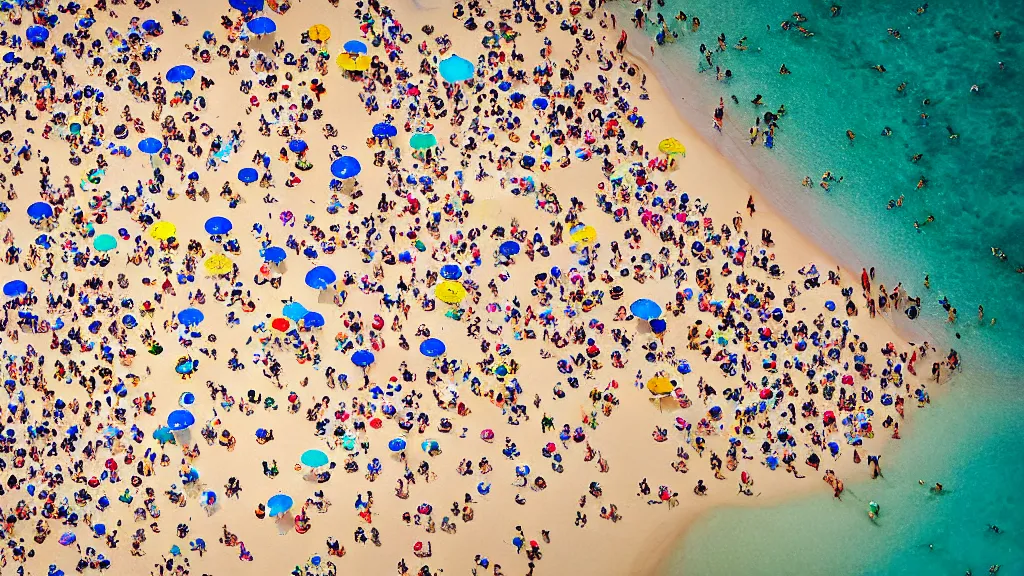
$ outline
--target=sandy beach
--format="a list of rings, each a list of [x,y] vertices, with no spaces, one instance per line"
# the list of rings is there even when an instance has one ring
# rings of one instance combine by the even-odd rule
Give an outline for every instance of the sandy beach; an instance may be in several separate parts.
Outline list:
[[[838,266],[793,224],[779,217],[732,166],[679,117],[663,87],[628,55],[631,44],[601,6],[496,1],[485,5],[399,0],[388,5],[304,0],[292,4],[237,1],[185,6],[100,3],[95,7],[19,6],[2,13],[4,112],[5,265],[4,359],[9,402],[1,456],[3,541],[0,572],[55,576],[62,571],[222,575],[238,569],[277,574],[655,574],[676,537],[699,515],[719,505],[753,506],[812,491],[842,492],[842,483],[885,470],[887,440],[905,433],[902,406],[925,407],[959,359],[897,335],[887,316],[903,315],[916,296]]]

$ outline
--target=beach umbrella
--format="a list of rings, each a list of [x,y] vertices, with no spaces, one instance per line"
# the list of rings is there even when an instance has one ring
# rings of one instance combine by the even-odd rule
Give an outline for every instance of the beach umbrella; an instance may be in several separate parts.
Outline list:
[[[435,289],[435,296],[444,303],[451,304],[457,304],[463,300],[467,294],[466,289],[458,282],[450,280],[445,280],[437,285]]]
[[[140,141],[137,148],[142,152],[148,154],[157,154],[163,147],[163,143],[158,139],[151,136]]]
[[[172,237],[176,234],[176,227],[173,223],[166,221],[159,221],[150,228],[150,235],[155,239],[162,241],[164,241]]]
[[[445,353],[446,349],[444,342],[437,338],[429,338],[421,343],[419,348],[421,353],[425,356],[432,358],[438,357]]]
[[[188,327],[192,326],[196,326],[202,322],[205,317],[202,311],[194,307],[190,307],[180,311],[177,316],[180,323],[181,323]]]
[[[49,204],[45,202],[39,201],[31,204],[27,209],[27,215],[34,220],[40,220],[52,217],[54,213],[53,207]]]
[[[531,471],[530,466],[523,464],[515,468],[515,472],[517,476],[524,477],[529,475]]]
[[[288,331],[290,327],[290,323],[287,319],[283,318],[275,318],[271,323],[271,327],[275,330],[280,332],[284,332]]]
[[[416,150],[423,150],[432,148],[437,146],[438,143],[435,135],[428,133],[417,133],[412,135],[409,142],[410,147]]]
[[[657,318],[662,315],[662,307],[652,300],[644,298],[634,301],[630,306],[630,313],[638,318],[645,320],[649,320]]]
[[[317,449],[311,449],[306,451],[301,455],[300,462],[304,465],[312,468],[316,468],[327,465],[330,462],[327,454],[321,450]]]
[[[501,255],[506,257],[510,257],[515,255],[519,253],[521,248],[519,243],[514,240],[507,240],[500,245],[498,250]]]
[[[5,283],[3,287],[3,294],[10,298],[20,297],[28,292],[28,287],[27,283],[21,280],[12,280]]]
[[[67,532],[62,534],[58,541],[60,545],[64,546],[68,546],[74,543],[77,539],[76,535],[71,532]]]
[[[683,360],[677,367],[678,372],[683,375],[689,374],[692,370],[691,366],[687,361]]]
[[[658,148],[660,152],[670,155],[680,155],[685,156],[686,149],[681,142],[674,138],[668,138],[660,141]]]
[[[373,353],[364,349],[354,352],[351,358],[352,363],[357,366],[363,368],[367,367],[375,362],[375,357]]]
[[[10,52],[5,53],[2,59],[4,63],[12,64],[19,60],[19,59],[16,53],[12,51],[8,51]]]
[[[264,9],[264,0],[230,0],[229,4],[231,7],[244,13],[260,11]]]
[[[238,180],[246,184],[254,182],[259,179],[259,173],[255,168],[251,167],[247,167],[239,170],[237,177],[238,177]]]
[[[343,51],[350,54],[367,54],[367,46],[364,42],[357,40],[350,40],[345,42],[343,46]]]
[[[667,329],[667,321],[660,318],[650,319],[649,324],[652,332],[659,335],[664,333]]]
[[[46,27],[38,25],[34,25],[27,28],[25,32],[25,37],[30,43],[37,44],[43,44],[48,38],[51,32]]]
[[[362,55],[351,54],[343,52],[337,57],[336,62],[341,69],[345,71],[354,72],[364,71],[369,68],[371,61],[368,56]]]
[[[424,452],[428,452],[439,450],[439,443],[435,440],[426,440],[421,443],[421,448]]]
[[[658,395],[670,394],[675,388],[671,381],[667,377],[659,376],[650,379],[646,385],[648,390],[653,394]]]
[[[593,243],[597,238],[597,231],[593,226],[578,224],[570,229],[570,236],[573,241],[578,243],[585,244]]]
[[[449,280],[459,280],[463,274],[461,267],[454,264],[447,264],[442,266],[439,273],[442,278]]]
[[[283,248],[272,246],[265,249],[263,256],[265,261],[277,264],[283,261],[287,258],[287,253]]]
[[[331,31],[325,24],[315,24],[309,28],[308,33],[310,40],[318,42],[323,42],[329,40],[331,36]]]
[[[320,265],[313,268],[305,275],[305,282],[308,287],[319,290],[326,290],[337,281],[337,277],[335,273],[330,267]]]
[[[439,63],[438,70],[443,79],[448,82],[454,83],[466,81],[470,79],[474,76],[474,65],[469,60],[453,54]]]
[[[309,311],[302,318],[302,322],[305,328],[314,328],[323,327],[325,324],[325,317],[321,314],[314,311]]]
[[[226,234],[232,230],[233,226],[232,222],[228,218],[221,216],[213,216],[205,221],[204,228],[207,233],[211,235],[215,235]]]
[[[398,453],[406,449],[407,443],[405,439],[400,437],[396,437],[389,441],[388,446],[390,451]]]
[[[540,110],[544,110],[548,107],[549,103],[547,99],[542,97],[538,97],[533,100],[532,104],[535,109]]]
[[[156,20],[148,19],[142,23],[141,27],[145,32],[150,33],[159,28],[160,24]]]
[[[335,160],[331,165],[331,172],[335,177],[343,180],[355,177],[361,172],[361,168],[360,164],[356,158],[349,156],[343,156]]]
[[[195,423],[195,418],[193,414],[186,410],[179,409],[170,413],[167,418],[167,427],[172,431],[178,431],[187,429]]]
[[[372,135],[376,138],[391,138],[397,136],[397,128],[389,123],[382,122],[374,125],[372,129]]]
[[[271,516],[277,516],[286,512],[291,509],[293,502],[292,498],[284,494],[277,494],[269,499],[267,503],[268,513]]]
[[[226,274],[232,271],[233,267],[233,262],[227,257],[221,254],[214,254],[207,259],[204,263],[204,268],[211,274],[217,276]]]
[[[289,150],[294,153],[302,153],[308,149],[307,143],[303,140],[299,139],[295,139],[290,141],[288,145]]]
[[[274,32],[278,29],[276,23],[269,17],[262,16],[253,19],[248,22],[247,25],[248,30],[254,34],[259,35],[269,34]]]
[[[285,304],[282,310],[282,315],[291,320],[297,322],[304,318],[308,311],[303,305],[297,302],[290,302]]]
[[[153,431],[152,435],[154,439],[161,443],[171,442],[174,440],[173,435],[170,429],[166,426],[162,426]]]
[[[110,234],[101,234],[94,239],[93,245],[95,249],[101,252],[106,252],[115,249],[117,246],[117,241],[115,237]]]
[[[166,81],[174,83],[183,83],[193,78],[195,74],[195,68],[185,64],[180,64],[169,69],[165,75]]]

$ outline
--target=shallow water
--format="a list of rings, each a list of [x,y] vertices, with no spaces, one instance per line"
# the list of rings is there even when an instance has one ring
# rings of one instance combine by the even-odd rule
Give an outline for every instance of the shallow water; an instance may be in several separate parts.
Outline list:
[[[883,461],[884,479],[849,487],[843,503],[833,501],[828,493],[777,507],[719,510],[696,524],[672,560],[669,574],[943,574],[986,573],[990,563],[1004,564],[1003,573],[1024,574],[1024,501],[1014,490],[1024,471],[1018,348],[1024,334],[1024,308],[1016,304],[1024,278],[1013,270],[1024,263],[1024,236],[1018,232],[1024,210],[1024,190],[1018,177],[1024,164],[1015,142],[1024,124],[1013,104],[1024,98],[1023,17],[1018,3],[996,0],[972,11],[962,3],[931,3],[924,15],[915,14],[916,3],[847,2],[833,19],[827,3],[796,0],[781,2],[670,0],[660,10],[679,34],[679,40],[660,49],[657,59],[672,94],[682,98],[680,108],[786,215],[851,267],[877,265],[880,280],[891,288],[898,280],[925,300],[924,328],[943,332],[964,354],[968,368],[927,410],[907,409],[916,416],[897,449]],[[756,116],[781,105],[787,107],[772,149],[748,145],[748,131]],[[726,33],[728,50],[714,53],[714,63],[733,72],[732,80],[717,82],[714,69],[702,72],[701,42],[715,49],[720,32]],[[726,98],[726,134],[711,131],[711,114],[719,97]],[[680,9],[702,21],[700,32],[682,31],[673,17]],[[938,300],[944,294],[958,308],[960,321],[950,328]],[[813,37],[779,27],[800,11]],[[844,178],[826,193],[817,183],[826,169]],[[948,493],[933,497],[917,480],[944,482]],[[870,499],[882,504],[882,516],[875,526],[865,516]],[[978,304],[999,321],[995,327],[976,322]],[[990,246],[1001,247],[1010,258],[1003,263],[991,255]],[[888,201],[905,195],[903,207],[887,210]],[[993,522],[1009,533],[995,536],[986,529]],[[762,93],[766,106],[757,108],[749,101]],[[916,231],[913,222],[924,223],[929,214],[936,220]],[[624,2],[615,8],[620,15],[633,13]],[[732,48],[743,35],[749,51]],[[812,177],[811,189],[799,185],[804,174]],[[921,285],[926,272],[932,280],[930,292]],[[870,68],[876,63],[886,66],[884,75]],[[915,188],[922,175],[928,179],[924,189]],[[1005,33],[998,43],[992,36],[997,28]],[[857,134],[853,145],[845,135],[848,129]],[[887,33],[889,27],[900,31],[902,40]],[[793,73],[779,75],[783,62]],[[960,137],[950,140],[947,126]],[[661,27],[648,26],[650,37]],[[924,154],[916,165],[909,158]]]

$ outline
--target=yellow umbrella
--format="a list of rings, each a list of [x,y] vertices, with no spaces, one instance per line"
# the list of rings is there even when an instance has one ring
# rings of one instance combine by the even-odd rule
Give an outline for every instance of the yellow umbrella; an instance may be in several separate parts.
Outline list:
[[[337,57],[336,62],[340,68],[346,71],[364,71],[368,69],[370,65],[370,60],[369,56],[352,54],[346,53],[342,53]]]
[[[570,234],[572,240],[577,243],[588,244],[597,240],[597,231],[591,225],[587,225],[581,227]]]
[[[173,223],[166,221],[160,221],[155,223],[150,230],[150,235],[154,238],[158,240],[164,241],[172,237],[176,234],[176,227]]]
[[[657,395],[669,394],[674,390],[674,386],[670,380],[667,377],[661,376],[652,378],[648,381],[646,386],[651,393]]]
[[[214,254],[207,259],[204,263],[205,269],[212,274],[217,275],[222,275],[231,271],[233,267],[233,264],[231,260],[222,254]]]
[[[310,39],[314,41],[325,41],[329,40],[331,36],[331,32],[329,28],[322,24],[316,24],[309,28],[308,33]]]
[[[675,138],[668,138],[660,142],[658,149],[663,153],[671,155],[681,155],[685,157],[686,149],[684,145]]]
[[[466,289],[458,282],[451,280],[445,280],[437,285],[435,292],[435,296],[440,300],[448,304],[456,304],[460,302],[466,297],[467,293]]]

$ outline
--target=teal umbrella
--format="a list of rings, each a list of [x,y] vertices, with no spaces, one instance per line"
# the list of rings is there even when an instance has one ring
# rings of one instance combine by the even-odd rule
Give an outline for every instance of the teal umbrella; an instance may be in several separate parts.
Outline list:
[[[410,146],[416,150],[423,150],[435,147],[437,146],[437,139],[433,134],[427,133],[416,133],[410,139]]]
[[[313,468],[317,468],[329,464],[329,459],[326,453],[318,449],[311,449],[304,452],[301,456],[300,460],[303,465]]]
[[[101,234],[94,239],[93,245],[95,249],[101,252],[106,252],[115,249],[117,246],[117,241],[115,237],[110,234]]]
[[[170,442],[174,442],[174,438],[169,428],[165,426],[161,426],[153,432],[153,438],[162,444]]]

